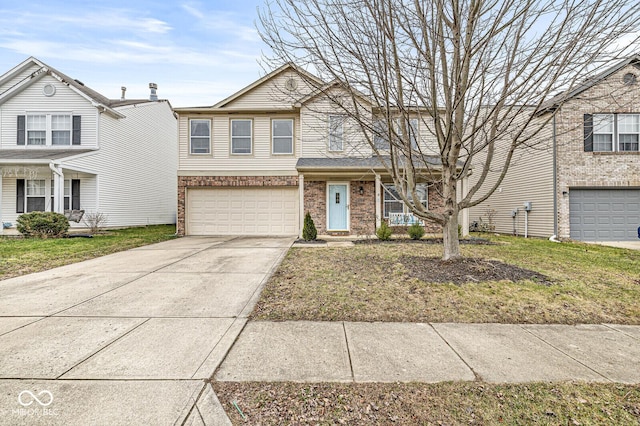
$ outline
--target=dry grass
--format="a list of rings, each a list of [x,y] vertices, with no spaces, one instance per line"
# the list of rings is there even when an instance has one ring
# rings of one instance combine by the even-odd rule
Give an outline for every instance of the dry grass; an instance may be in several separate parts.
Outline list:
[[[496,424],[585,425],[638,425],[640,421],[640,388],[636,386],[612,384],[560,383],[555,384],[541,383],[499,385],[478,383],[401,384],[397,383],[355,384],[251,383],[217,382],[212,385],[233,424],[272,425],[333,425],[337,424],[358,425],[492,425]],[[243,414],[234,407],[234,401]]]
[[[409,256],[418,258],[439,257],[443,248],[439,245],[417,244],[366,244],[345,248],[293,248],[267,285],[252,315],[253,320],[315,320],[441,322],[556,323],[602,323],[640,324],[640,252],[586,244],[570,243],[556,244],[545,240],[508,237],[490,237],[499,245],[466,245],[462,247],[464,256],[496,260],[539,273],[549,278],[551,285],[534,280],[510,281],[484,281],[461,284],[426,282],[412,276],[401,260]]]

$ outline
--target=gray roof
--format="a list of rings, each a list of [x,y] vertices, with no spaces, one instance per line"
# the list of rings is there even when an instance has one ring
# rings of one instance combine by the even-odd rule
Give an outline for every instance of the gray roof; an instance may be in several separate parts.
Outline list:
[[[0,161],[5,160],[57,160],[89,152],[96,151],[91,149],[2,149],[0,152]]]
[[[347,157],[331,158],[327,157],[311,158],[299,158],[296,165],[297,170],[312,169],[323,169],[327,170],[336,169],[351,169],[358,170],[385,169],[384,164],[390,165],[390,156],[375,156],[371,157]],[[424,166],[425,161],[430,166],[437,166],[441,165],[440,157],[435,156],[424,156],[424,161],[413,159],[416,167]]]

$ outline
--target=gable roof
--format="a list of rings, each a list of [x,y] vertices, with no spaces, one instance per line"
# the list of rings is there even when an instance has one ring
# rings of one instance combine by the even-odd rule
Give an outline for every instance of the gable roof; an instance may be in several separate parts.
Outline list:
[[[46,75],[51,76],[94,104],[97,108],[101,108],[117,117],[123,117],[125,116],[113,109],[119,106],[125,105],[153,102],[147,99],[126,100],[116,99],[110,99],[83,84],[80,80],[74,79],[52,67],[42,62],[34,57],[31,57],[26,60],[1,76],[0,77],[0,85],[8,81],[22,73],[34,65],[40,68],[0,94],[0,105]]]
[[[305,78],[310,80],[320,86],[325,84],[321,79],[292,63],[287,63],[271,72],[230,96],[215,104],[211,108],[221,108],[237,99],[280,74],[288,70],[292,70]]]
[[[633,65],[640,69],[640,55],[636,54],[618,62],[614,65],[599,73],[589,78],[573,89],[562,92],[548,100],[542,103],[537,113],[540,114],[557,109],[561,104],[589,89],[623,68],[629,65]]]
[[[310,93],[297,101],[295,105],[299,107],[317,97],[326,93],[331,89],[335,87],[339,87],[343,88],[347,85],[344,82],[338,79],[334,79],[334,80],[319,87],[315,90]],[[349,91],[362,100],[371,105],[372,104],[371,99],[364,94],[359,90],[352,87]]]

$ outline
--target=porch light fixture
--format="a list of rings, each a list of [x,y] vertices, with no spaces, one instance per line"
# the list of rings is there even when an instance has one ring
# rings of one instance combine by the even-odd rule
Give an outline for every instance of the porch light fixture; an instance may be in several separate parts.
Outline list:
[[[362,195],[364,194],[364,188],[365,187],[361,186],[359,188],[359,194]]]

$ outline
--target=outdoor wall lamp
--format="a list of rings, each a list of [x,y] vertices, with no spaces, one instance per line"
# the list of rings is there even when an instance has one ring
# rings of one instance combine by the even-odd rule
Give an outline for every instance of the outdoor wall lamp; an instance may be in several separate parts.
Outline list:
[[[359,194],[362,195],[364,194],[364,188],[365,187],[361,186],[359,188]]]

